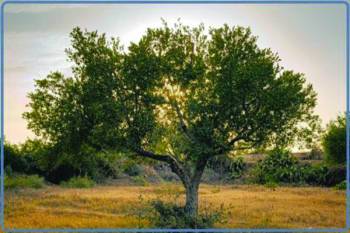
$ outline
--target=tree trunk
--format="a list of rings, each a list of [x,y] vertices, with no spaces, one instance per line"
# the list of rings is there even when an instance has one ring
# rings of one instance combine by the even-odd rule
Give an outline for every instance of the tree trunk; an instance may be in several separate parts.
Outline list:
[[[196,219],[198,211],[198,193],[199,183],[190,183],[192,184],[188,184],[185,188],[186,188],[186,199],[185,210],[188,215],[191,219]]]

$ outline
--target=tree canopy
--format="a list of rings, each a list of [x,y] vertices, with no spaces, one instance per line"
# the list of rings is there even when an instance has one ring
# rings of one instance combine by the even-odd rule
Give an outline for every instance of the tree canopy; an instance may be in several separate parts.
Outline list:
[[[323,136],[322,141],[322,145],[325,153],[326,159],[328,162],[336,164],[345,164],[346,160],[346,114],[342,114],[344,115],[339,115],[336,120],[330,121],[331,122],[327,125],[327,129],[326,132]]]
[[[192,28],[178,23],[171,27],[164,23],[163,27],[148,29],[138,42],[132,42],[126,49],[122,47],[118,39],[113,38],[108,40],[105,35],[74,28],[71,34],[71,47],[65,51],[73,65],[73,77],[66,77],[58,72],[53,72],[43,79],[37,80],[35,91],[29,94],[30,102],[30,110],[23,115],[28,121],[29,128],[63,153],[78,153],[84,145],[99,150],[114,148],[140,156],[166,162],[180,178],[187,191],[186,207],[191,214],[196,213],[197,205],[198,186],[204,169],[209,159],[218,155],[228,154],[236,151],[268,146],[272,144],[288,145],[293,143],[296,137],[307,129],[311,132],[317,118],[313,113],[316,102],[316,94],[311,85],[307,84],[303,74],[284,69],[279,64],[280,60],[277,54],[268,49],[260,49],[257,44],[257,37],[253,36],[249,28],[224,26],[207,30],[201,25]]]

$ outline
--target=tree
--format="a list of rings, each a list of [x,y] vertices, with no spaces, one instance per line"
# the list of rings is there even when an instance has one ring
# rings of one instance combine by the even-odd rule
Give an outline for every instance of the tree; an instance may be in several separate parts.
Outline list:
[[[192,28],[178,23],[172,28],[165,23],[162,28],[148,29],[137,43],[132,43],[125,51],[120,45],[117,39],[106,40],[105,34],[99,35],[96,31],[89,32],[76,28],[71,32],[72,46],[67,52],[69,58],[74,64],[72,77],[67,78],[57,72],[49,74],[45,79],[36,81],[36,90],[30,94],[30,111],[24,114],[34,132],[49,141],[64,153],[76,153],[84,144],[99,150],[112,147],[145,158],[157,160],[168,164],[174,173],[178,175],[186,190],[186,200],[185,209],[189,216],[195,218],[198,210],[198,189],[203,172],[209,160],[217,155],[227,155],[236,151],[266,146],[276,143],[286,145],[294,142],[296,133],[314,122],[313,109],[316,103],[316,95],[311,85],[307,85],[303,74],[283,69],[279,64],[280,58],[269,49],[260,49],[257,45],[257,38],[252,36],[249,28],[224,26],[219,28],[212,28],[206,33],[203,25]]]
[[[327,161],[331,163],[338,164],[345,164],[346,160],[346,121],[345,114],[343,115],[339,115],[336,120],[330,121],[331,122],[327,125],[327,129],[325,134],[324,135],[322,140],[322,144],[326,158]]]

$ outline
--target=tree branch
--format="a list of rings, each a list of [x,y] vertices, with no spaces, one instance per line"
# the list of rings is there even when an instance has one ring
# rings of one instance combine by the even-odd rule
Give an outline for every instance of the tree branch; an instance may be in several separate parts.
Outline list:
[[[174,101],[171,101],[171,105],[173,106],[178,117],[179,118],[180,128],[189,140],[193,143],[196,141],[193,136],[189,133],[187,127],[185,123],[184,118],[178,105],[176,101],[172,100]]]
[[[173,156],[169,155],[160,155],[152,152],[146,151],[140,148],[141,149],[134,149],[134,153],[135,151],[138,156],[149,158],[163,162],[166,162],[170,167],[173,172],[178,175],[182,182],[185,186],[189,184],[190,180],[189,176],[188,175],[183,167]]]

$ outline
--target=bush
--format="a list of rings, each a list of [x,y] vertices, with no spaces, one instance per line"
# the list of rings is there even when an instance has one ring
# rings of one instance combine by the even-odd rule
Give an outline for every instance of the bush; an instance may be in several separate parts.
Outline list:
[[[346,178],[346,167],[343,165],[338,165],[320,164],[316,165],[302,164],[286,150],[277,149],[270,152],[265,159],[258,162],[252,172],[253,182],[262,184],[275,183],[293,183],[328,186],[332,186],[338,184]]]
[[[76,154],[64,154],[56,153],[52,150],[52,155],[47,157],[48,162],[47,169],[44,170],[49,171],[46,176],[48,180],[54,183],[59,183],[62,181],[66,181],[73,177],[79,176],[86,175],[96,182],[101,182],[107,178],[117,178],[121,174],[122,170],[121,165],[121,161],[124,155],[120,153],[114,151],[110,151],[98,152],[94,149],[88,146],[83,145],[80,151]]]
[[[339,117],[335,120],[330,122],[327,127],[327,130],[322,140],[322,145],[325,153],[325,157],[328,162],[332,164],[345,164],[346,160],[346,120],[345,116],[337,116]]]
[[[267,182],[265,185],[265,187],[270,189],[274,191],[276,191],[274,190],[278,187],[278,183],[274,182]]]
[[[143,170],[142,166],[139,165],[135,163],[129,163],[131,164],[127,164],[125,170],[124,168],[124,172],[130,176],[138,176],[142,175],[144,171]]]
[[[5,188],[9,189],[18,188],[32,188],[36,189],[41,188],[45,185],[44,178],[40,177],[37,175],[29,175],[31,176],[23,175],[16,175],[14,176],[5,176],[5,180],[4,184]]]
[[[302,175],[300,167],[296,158],[292,156],[290,152],[286,150],[279,149],[275,149],[270,152],[267,157],[262,160],[258,162],[253,170],[253,178],[254,182],[263,184],[268,183],[277,183],[281,182],[286,183],[299,183],[302,179]]]
[[[342,190],[346,190],[347,186],[347,182],[346,181],[342,181],[342,182],[336,185],[335,188],[335,189]]]
[[[328,174],[329,170],[327,166],[324,164],[318,164],[320,165],[315,165],[313,166],[309,165],[305,165],[301,167],[301,168],[303,175],[303,181],[308,184],[313,185],[326,185],[328,182]]]
[[[334,186],[335,185],[341,182],[345,179],[346,179],[346,167],[343,165],[333,165],[319,164],[321,165],[311,166],[307,166],[303,169],[304,177],[305,182],[312,185]]]
[[[148,184],[148,183],[144,177],[142,176],[134,176],[133,178],[132,176],[132,181],[137,185],[143,186],[147,186]]]
[[[104,178],[119,178],[122,173],[122,167],[121,163],[125,155],[122,154],[114,151],[110,151],[106,152],[101,152],[96,154],[96,168],[95,168],[93,173],[90,172],[93,180],[97,182],[101,182],[102,181],[106,179]]]
[[[37,155],[32,153],[29,154],[24,150],[23,145],[19,146],[10,144],[5,142],[4,147],[4,164],[6,168],[7,166],[7,170],[15,173],[30,174],[40,174],[40,170],[36,161],[37,159]]]
[[[68,188],[92,188],[95,184],[95,182],[88,177],[86,176],[83,177],[79,176],[78,177],[74,177],[66,181],[61,182],[61,186]]]
[[[344,165],[329,165],[327,174],[326,181],[325,185],[329,186],[333,186],[341,182],[346,179],[346,166]]]
[[[148,215],[149,220],[155,227],[160,228],[213,228],[215,223],[225,221],[226,212],[225,212],[222,204],[219,209],[213,210],[212,208],[208,208],[204,209],[204,213],[200,213],[196,218],[192,218],[187,215],[185,210],[183,206],[175,205],[177,204],[168,203],[158,200],[151,202],[151,205],[154,209],[154,214]]]

